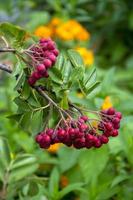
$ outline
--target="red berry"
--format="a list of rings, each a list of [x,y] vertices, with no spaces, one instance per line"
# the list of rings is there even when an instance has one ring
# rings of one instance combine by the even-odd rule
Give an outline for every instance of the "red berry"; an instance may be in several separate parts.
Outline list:
[[[103,135],[101,135],[100,138],[101,143],[105,143],[104,144],[108,143],[109,140],[108,137],[107,137]]]
[[[53,129],[47,129],[46,132],[47,136],[48,135],[52,138],[54,131]]]
[[[94,139],[94,147],[98,148],[102,146],[102,144],[99,138],[95,137],[94,137],[93,141]]]
[[[114,108],[110,108],[107,110],[107,114],[110,115],[114,115],[115,113],[115,109]]]
[[[44,64],[39,64],[36,68],[37,72],[41,74],[43,74],[46,70],[46,68]]]
[[[36,79],[37,80],[41,78],[42,78],[42,76],[39,72],[35,71],[32,73],[32,78]]]
[[[74,141],[73,146],[78,149],[85,147],[85,138],[79,138],[75,140]]]
[[[88,117],[86,116],[81,116],[80,119],[81,119],[85,122],[89,121],[88,120]]]
[[[94,136],[90,134],[87,134],[85,135],[86,141],[91,142],[93,141]]]
[[[118,117],[116,117],[111,121],[115,124],[119,124],[120,120]]]
[[[88,129],[88,125],[86,124],[81,124],[79,127],[81,132],[82,130],[83,132],[87,130]]]
[[[43,148],[47,149],[48,148],[50,147],[51,141],[50,137],[48,135],[44,134],[43,133],[43,137],[40,143],[40,147]]]
[[[47,49],[50,50],[54,50],[55,48],[55,44],[52,40],[48,42],[47,45]]]
[[[56,61],[56,56],[55,55],[51,53],[48,57],[49,61],[50,59],[53,65]]]
[[[43,77],[48,78],[49,76],[48,72],[46,70],[43,74]]]
[[[32,86],[36,83],[36,79],[31,76],[28,80],[29,85]]]
[[[63,141],[66,137],[66,131],[62,129],[59,129],[57,132],[57,138],[61,141]]]
[[[108,131],[111,131],[113,127],[112,128],[112,123],[108,122],[103,124],[105,125],[105,126]]]
[[[37,143],[40,143],[43,137],[41,134],[38,134],[35,138],[35,139]]]
[[[117,118],[122,119],[122,116],[121,112],[116,112],[115,115]]]
[[[57,57],[59,55],[59,51],[57,49],[53,49],[55,50],[52,50],[52,53]]]
[[[68,132],[71,139],[74,139],[76,137],[75,130],[74,128],[69,128]]]
[[[46,58],[45,60],[44,58],[43,64],[47,67],[45,68],[49,68],[53,65],[52,64],[51,60],[50,60]]]
[[[118,130],[114,129],[112,132],[112,135],[110,136],[114,137],[118,136],[119,133]]]

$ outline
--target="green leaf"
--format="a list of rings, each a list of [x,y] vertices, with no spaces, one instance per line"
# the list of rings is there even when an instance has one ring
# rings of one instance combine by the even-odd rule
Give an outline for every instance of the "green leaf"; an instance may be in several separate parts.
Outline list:
[[[32,118],[31,122],[29,126],[30,126],[30,132],[34,135],[35,135],[41,131],[42,131],[43,125],[43,111],[41,110],[34,112]]]
[[[93,182],[104,169],[106,166],[108,159],[109,159],[108,154],[108,148],[105,146],[103,146],[103,147],[97,150],[91,149],[93,150],[84,150],[81,154],[79,160],[80,169],[81,169],[83,177],[86,183]]]
[[[59,159],[59,166],[61,170],[61,172],[64,172],[68,170],[74,166],[78,161],[78,158],[80,154],[80,151],[78,151],[75,149],[68,148],[66,147],[61,147],[63,148],[59,149],[58,153]],[[69,163],[68,161],[69,159]]]
[[[30,95],[30,90],[31,92],[30,87],[27,81],[28,80],[26,80],[22,89],[21,95],[22,95],[25,100],[27,100]]]
[[[63,97],[60,104],[62,106],[60,107],[67,110],[68,108],[68,91],[65,91],[63,95]]]
[[[94,83],[91,87],[86,90],[87,97],[91,92],[96,92],[94,91],[98,88],[97,87],[102,83],[98,81]]]
[[[93,84],[94,84],[96,80],[96,75],[97,77],[96,72],[96,68],[94,68],[91,72],[89,76],[89,79],[88,77],[88,73],[86,74],[87,78],[86,76],[84,82],[85,87],[89,87]]]
[[[25,112],[31,111],[31,109],[28,104],[25,100],[19,97],[16,97],[14,100],[15,104],[16,103],[18,107],[18,112],[22,113]]]
[[[57,194],[59,189],[59,178],[60,178],[58,169],[55,167],[52,172],[50,177],[49,184],[49,190],[50,196],[54,198],[54,196],[55,198]]]
[[[6,139],[5,139],[1,137],[0,138],[0,179],[3,180],[5,171],[9,166],[11,159],[9,146]]]
[[[35,156],[28,154],[23,154],[25,155],[21,155],[16,158],[13,163],[10,170],[9,180],[9,184],[10,183],[23,179],[25,177],[26,177],[34,172],[35,172],[38,167],[37,161]]]
[[[62,74],[63,80],[63,84],[67,84],[71,76],[69,75],[71,75],[71,71],[72,67],[71,62],[68,60],[66,60],[63,65]]]
[[[61,52],[57,58],[57,60],[55,66],[58,70],[61,70],[63,66],[65,59],[64,60],[64,56]]]
[[[13,24],[6,22],[2,23],[0,25],[0,34],[4,36],[10,43],[11,46],[14,47],[22,47],[26,33],[26,31],[18,26],[13,25]]]
[[[69,50],[67,51],[68,55],[68,56],[74,67],[80,67],[84,66],[83,60],[79,53],[77,51],[73,50]]]
[[[53,82],[55,82],[59,84],[60,84],[64,83],[62,81],[62,76],[60,70],[54,67],[54,68],[49,69],[49,73],[50,77],[51,78]]]
[[[60,191],[58,195],[59,195],[59,199],[62,199],[64,196],[73,191],[79,191],[80,193],[84,192],[88,192],[86,190],[82,188],[84,185],[83,183],[74,183],[72,184],[71,184],[66,187],[61,191]]]
[[[30,131],[30,127],[32,120],[32,112],[25,112],[21,118],[21,120],[19,122],[20,126],[24,129],[22,130],[29,131]]]
[[[18,78],[17,77],[16,85],[14,89],[15,90],[17,91],[22,85],[24,83],[25,79],[25,75],[23,71],[21,71],[21,72]]]
[[[76,68],[75,68],[72,70],[70,78],[72,82],[74,82],[78,80],[82,80],[83,78],[84,69],[82,67],[78,67]]]

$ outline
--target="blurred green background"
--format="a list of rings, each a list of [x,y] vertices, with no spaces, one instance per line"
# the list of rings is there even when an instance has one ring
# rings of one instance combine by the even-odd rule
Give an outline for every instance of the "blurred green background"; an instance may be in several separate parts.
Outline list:
[[[11,159],[15,158],[17,154],[23,154],[22,159],[27,159],[23,165],[23,169],[18,168],[18,175],[11,175],[11,180],[8,186],[7,200],[21,199],[26,200],[56,199],[68,200],[133,200],[133,158],[132,154],[133,150],[133,94],[133,25],[133,0],[69,0],[38,0],[36,1],[6,0],[0,3],[0,22],[7,21],[22,26],[31,34],[44,34],[51,35],[56,41],[60,50],[63,51],[69,48],[79,48],[84,58],[88,72],[96,65],[98,78],[102,83],[101,88],[97,94],[86,100],[78,90],[73,93],[69,96],[75,103],[79,102],[91,109],[100,109],[104,103],[104,107],[108,106],[107,97],[109,97],[112,105],[123,114],[123,119],[121,124],[120,135],[116,138],[112,138],[109,144],[99,149],[93,150],[76,150],[72,148],[61,146],[56,147],[52,152],[44,151],[38,148],[31,136],[27,132],[23,132],[14,121],[9,120],[7,116],[15,111],[16,107],[13,101],[15,94],[13,89],[15,81],[14,78],[0,71],[0,134],[8,139],[4,143],[0,143],[0,148],[4,147],[8,149],[7,142],[10,147],[10,153],[7,153]],[[88,34],[88,39],[76,39],[71,36],[80,23]],[[73,19],[76,23],[67,32],[71,39],[67,38],[63,34],[66,30],[59,26]],[[35,163],[33,158],[27,156],[30,155],[37,157],[37,163]],[[57,195],[58,191],[63,191],[62,197]],[[3,58],[10,63],[10,56]],[[47,199],[47,193],[53,194]],[[56,19],[53,26],[52,19]],[[90,63],[86,61],[88,55]],[[0,187],[2,190],[2,182],[0,182]],[[43,27],[42,30],[37,28]],[[12,178],[17,176],[17,179]],[[54,29],[58,29],[58,32]]]

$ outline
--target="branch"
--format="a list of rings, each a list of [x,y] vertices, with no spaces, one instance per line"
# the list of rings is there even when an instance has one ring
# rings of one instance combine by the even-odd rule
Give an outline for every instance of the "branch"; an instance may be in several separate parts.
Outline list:
[[[3,52],[3,53],[6,52],[11,52],[15,53],[17,51],[14,49],[0,49],[0,53]]]
[[[0,69],[9,73],[12,73],[12,69],[8,66],[4,64],[0,64]]]

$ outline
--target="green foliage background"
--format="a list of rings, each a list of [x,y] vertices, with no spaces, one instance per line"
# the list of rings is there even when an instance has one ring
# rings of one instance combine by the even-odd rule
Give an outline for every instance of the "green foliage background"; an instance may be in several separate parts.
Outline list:
[[[94,96],[90,96],[90,99],[80,99],[74,90],[70,95],[72,101],[86,106],[90,109],[99,109],[101,106],[105,97],[110,95],[115,108],[123,113],[123,118],[119,137],[112,139],[109,144],[97,150],[77,150],[65,147],[61,147],[57,153],[53,155],[38,148],[34,141],[34,138],[26,132],[23,131],[14,120],[6,118],[16,111],[16,105],[12,102],[17,93],[13,90],[16,83],[14,78],[4,73],[0,72],[0,161],[0,188],[2,189],[3,185],[3,181],[6,177],[8,181],[8,185],[7,200],[20,199],[24,200],[31,199],[39,200],[44,197],[55,200],[60,199],[64,200],[69,199],[76,200],[77,197],[81,200],[106,200],[110,199],[125,200],[133,200],[133,178],[133,158],[132,154],[133,148],[133,98],[132,94],[133,90],[133,57],[132,53],[133,47],[132,35],[133,29],[133,2],[124,0],[99,1],[87,0],[73,0],[69,1],[65,0],[45,1],[40,0],[36,1],[10,1],[6,0],[0,3],[0,22],[7,21],[21,26],[25,29],[29,31],[33,30],[36,26],[46,23],[55,15],[60,17],[71,18],[75,19],[82,23],[91,33],[92,38],[89,44],[85,45],[93,48],[95,53],[95,65],[97,69],[98,79],[102,81],[101,89],[98,94]],[[59,183],[62,175],[67,177],[69,181],[69,185],[62,190]],[[8,57],[3,56],[1,59],[14,63],[16,62],[10,54]],[[52,79],[58,81],[58,77]],[[88,74],[91,72],[88,68]]]

